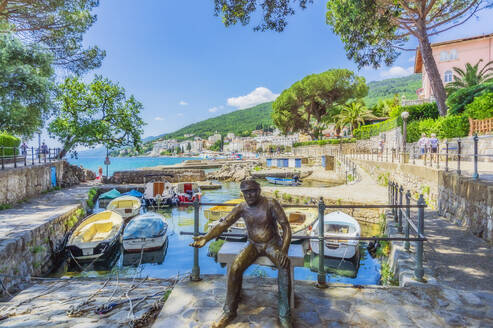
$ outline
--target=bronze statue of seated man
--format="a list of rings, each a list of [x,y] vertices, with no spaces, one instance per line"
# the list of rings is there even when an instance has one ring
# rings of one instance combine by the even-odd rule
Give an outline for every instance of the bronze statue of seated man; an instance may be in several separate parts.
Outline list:
[[[253,180],[241,181],[240,188],[246,200],[235,207],[225,219],[203,236],[195,237],[191,247],[203,247],[208,241],[217,237],[239,219],[243,218],[246,224],[248,241],[247,245],[236,258],[231,266],[228,277],[226,299],[222,316],[211,326],[217,328],[227,326],[236,316],[244,271],[260,256],[267,256],[274,264],[278,270],[279,308],[279,319],[282,327],[292,327],[289,299],[291,289],[290,272],[290,262],[287,254],[291,240],[291,229],[287,218],[280,204],[275,200],[261,196],[260,184]],[[278,223],[283,231],[282,238],[279,232]]]

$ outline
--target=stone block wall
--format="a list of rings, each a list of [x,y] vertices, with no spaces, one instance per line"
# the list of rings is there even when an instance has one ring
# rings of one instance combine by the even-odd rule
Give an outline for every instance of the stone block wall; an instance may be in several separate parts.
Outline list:
[[[493,183],[489,183],[479,180],[478,181],[451,173],[442,173],[439,178],[439,196],[438,203],[439,213],[453,222],[466,227],[475,235],[493,243]]]
[[[178,169],[176,170],[168,169],[166,170],[146,170],[124,171],[115,172],[111,178],[103,182],[107,183],[118,184],[140,184],[156,180],[165,179],[171,182],[187,182],[206,181],[206,175],[204,170],[198,169]]]
[[[52,166],[56,167],[57,181],[57,185],[59,185],[63,179],[63,170],[64,162],[60,161],[56,162],[26,167],[11,168],[4,170],[0,170],[0,204],[11,204],[22,200],[26,198],[40,194],[41,192],[49,190],[51,187],[51,168]]]

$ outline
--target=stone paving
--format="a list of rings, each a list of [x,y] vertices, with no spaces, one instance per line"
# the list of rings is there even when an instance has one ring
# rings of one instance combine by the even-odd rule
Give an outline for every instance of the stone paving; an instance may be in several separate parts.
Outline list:
[[[105,284],[105,280],[97,279],[93,280],[87,279],[52,279],[41,281],[37,280],[35,285],[23,291],[6,303],[0,303],[0,327],[49,327],[92,328],[115,327],[128,327],[132,324],[136,327],[149,327],[162,306],[162,299],[173,282],[157,279],[144,280],[139,278],[132,283],[131,279],[117,280],[113,278]],[[103,304],[117,303],[112,310],[104,314],[96,314],[95,310]],[[132,301],[133,315],[130,311],[129,297]]]
[[[313,327],[486,327],[493,327],[493,293],[484,291],[469,292],[433,285],[422,285],[418,287],[393,287],[369,286],[355,287],[351,285],[335,284],[326,289],[317,289],[311,281],[295,281],[295,310],[293,311],[294,327],[304,328]],[[225,297],[225,278],[221,276],[204,276],[202,282],[183,281],[176,286],[155,322],[152,328],[183,327],[210,327],[211,323],[220,315]],[[267,278],[245,277],[237,319],[227,327],[237,328],[250,327],[278,327],[277,318],[277,283],[275,279]]]

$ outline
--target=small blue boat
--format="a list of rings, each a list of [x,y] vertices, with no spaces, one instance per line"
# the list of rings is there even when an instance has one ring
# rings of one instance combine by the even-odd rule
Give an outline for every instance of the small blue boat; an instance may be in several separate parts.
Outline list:
[[[286,178],[270,177],[266,177],[266,180],[270,183],[278,185],[280,185],[295,186],[300,184],[301,183],[298,177],[290,178]]]
[[[126,195],[133,196],[138,198],[142,198],[143,194],[140,192],[134,189],[133,189],[128,192],[123,193],[122,196]]]

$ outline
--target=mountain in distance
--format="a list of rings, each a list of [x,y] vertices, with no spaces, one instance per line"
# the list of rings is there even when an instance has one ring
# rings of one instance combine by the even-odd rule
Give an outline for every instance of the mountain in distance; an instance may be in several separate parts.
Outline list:
[[[379,100],[391,98],[397,93],[401,98],[403,95],[409,100],[417,99],[416,90],[422,87],[422,74],[413,74],[405,77],[387,79],[379,81],[372,81],[367,84],[369,89],[368,95],[364,99],[366,106],[370,107],[378,103]]]

